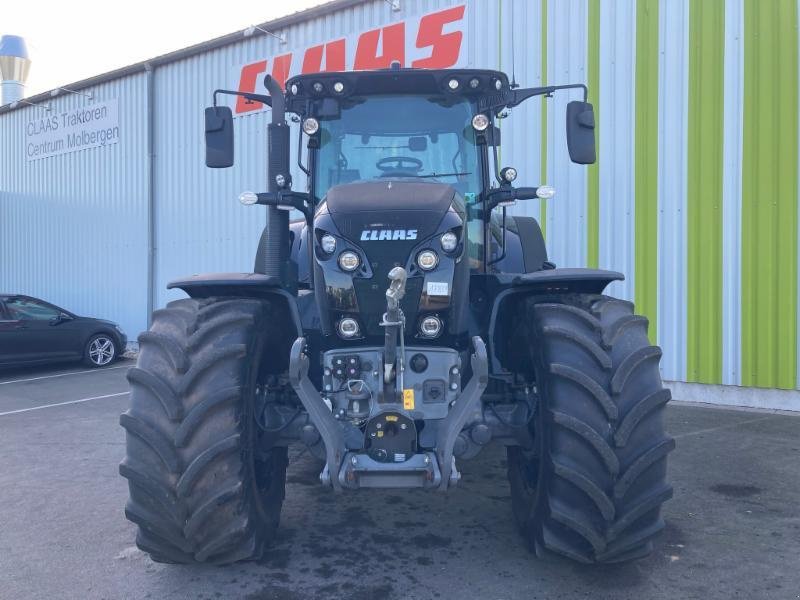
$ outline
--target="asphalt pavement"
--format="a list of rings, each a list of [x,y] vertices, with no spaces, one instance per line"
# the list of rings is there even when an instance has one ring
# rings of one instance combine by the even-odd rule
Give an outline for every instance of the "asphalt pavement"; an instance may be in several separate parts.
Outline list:
[[[464,477],[457,488],[446,494],[413,490],[367,490],[336,495],[318,485],[319,463],[308,455],[293,451],[279,537],[261,562],[221,567],[155,564],[134,546],[135,527],[123,517],[127,486],[116,470],[124,452],[124,434],[117,419],[128,403],[125,373],[129,360],[105,369],[88,371],[80,367],[42,368],[0,372],[0,597],[4,599],[214,599],[239,598],[252,600],[529,599],[583,598],[602,599],[800,599],[800,416],[673,403],[668,409],[668,429],[678,442],[669,467],[676,497],[665,505],[666,529],[651,557],[628,565],[588,567],[555,558],[540,560],[531,555],[513,526],[503,448],[491,448],[472,461],[459,463]]]

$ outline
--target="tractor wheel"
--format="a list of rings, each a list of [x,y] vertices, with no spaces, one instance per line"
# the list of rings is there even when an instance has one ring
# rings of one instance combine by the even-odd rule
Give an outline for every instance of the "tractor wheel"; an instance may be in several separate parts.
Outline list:
[[[531,548],[541,555],[550,551],[584,563],[622,562],[642,557],[652,552],[652,539],[665,526],[660,514],[661,505],[672,496],[672,487],[666,482],[667,456],[676,444],[664,431],[663,414],[671,393],[662,387],[659,370],[660,348],[650,345],[647,335],[648,319],[633,314],[633,304],[599,295],[575,295],[552,303],[532,304],[527,308],[531,350],[540,401],[532,426],[536,448],[508,447],[508,468],[514,516]]]
[[[127,373],[131,388],[131,408],[121,415],[120,422],[127,432],[126,456],[120,466],[120,474],[128,479],[130,496],[125,508],[126,517],[138,526],[137,545],[156,561],[179,563],[209,562],[219,564],[258,558],[276,530],[285,489],[286,447],[256,453],[253,405],[258,369],[269,328],[267,303],[245,299],[185,299],[172,302],[164,309],[154,311],[151,329],[139,336],[140,352],[137,365]]]

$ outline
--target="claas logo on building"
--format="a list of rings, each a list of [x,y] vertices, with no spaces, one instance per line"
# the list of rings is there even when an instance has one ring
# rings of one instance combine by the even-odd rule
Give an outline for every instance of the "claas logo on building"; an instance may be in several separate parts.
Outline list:
[[[412,19],[408,19],[345,37],[244,65],[240,70],[238,90],[245,92],[264,92],[262,75],[268,72],[283,85],[291,75],[328,71],[387,69],[395,60],[405,67],[439,69],[457,66],[461,61],[465,30],[465,5],[460,5]],[[264,106],[258,102],[250,102],[239,96],[234,113],[239,114],[261,110]]]

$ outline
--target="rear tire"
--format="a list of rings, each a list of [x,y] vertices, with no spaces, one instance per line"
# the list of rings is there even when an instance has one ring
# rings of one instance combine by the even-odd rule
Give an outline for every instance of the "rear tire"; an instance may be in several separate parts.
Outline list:
[[[536,447],[528,450],[518,447],[508,447],[508,468],[514,516],[529,545],[540,555],[550,551],[584,563],[622,562],[649,555],[654,537],[664,526],[659,507],[673,495],[666,481],[667,455],[676,445],[664,431],[663,412],[671,393],[663,388],[658,367],[661,350],[648,342],[646,318],[634,315],[632,303],[596,295],[577,295],[563,298],[560,303],[532,304],[528,307],[529,336],[540,401],[533,430]]]
[[[137,366],[128,371],[132,405],[119,419],[126,432],[126,456],[120,466],[120,474],[128,479],[130,496],[125,509],[126,517],[138,525],[137,545],[156,561],[179,563],[209,562],[219,564],[259,558],[277,528],[285,489],[286,447],[278,447],[256,454],[253,406],[258,369],[269,328],[267,303],[245,299],[186,299],[172,302],[165,309],[154,311],[152,328],[139,337],[140,350]]]

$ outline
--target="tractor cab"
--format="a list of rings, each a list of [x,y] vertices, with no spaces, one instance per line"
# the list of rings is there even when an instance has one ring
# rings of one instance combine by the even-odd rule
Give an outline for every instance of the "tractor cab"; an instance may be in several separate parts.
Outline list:
[[[500,131],[495,122],[507,109],[533,96],[550,94],[557,89],[582,86],[556,86],[516,90],[503,72],[477,69],[435,70],[401,69],[396,65],[386,70],[301,75],[290,79],[286,86],[286,110],[299,116],[308,151],[308,164],[301,167],[309,176],[308,191],[315,206],[324,202],[330,190],[338,185],[382,181],[396,185],[423,183],[450,187],[455,192],[454,210],[464,214],[464,244],[471,270],[479,272],[507,269],[525,271],[525,265],[501,262],[508,255],[509,223],[512,236],[519,235],[514,223],[506,218],[505,208],[518,200],[533,197],[552,198],[552,188],[511,190],[517,169],[499,167],[497,150],[500,144]],[[587,102],[572,102],[567,127],[571,133],[570,151],[575,162],[594,162],[593,114]],[[426,200],[411,192],[417,203],[407,200],[395,208],[372,196],[364,207],[373,210],[408,210],[425,208]]]

